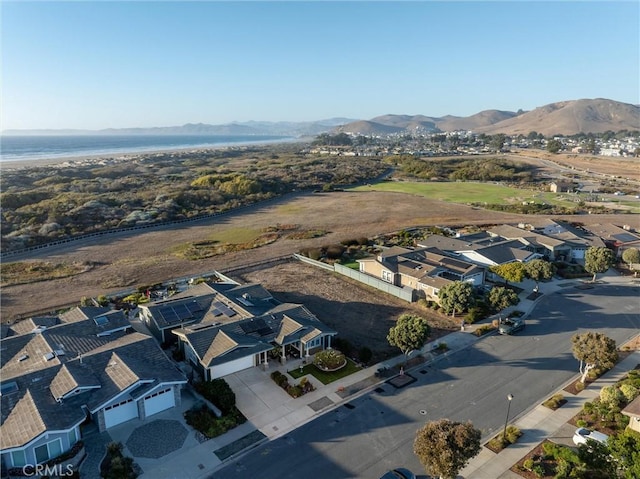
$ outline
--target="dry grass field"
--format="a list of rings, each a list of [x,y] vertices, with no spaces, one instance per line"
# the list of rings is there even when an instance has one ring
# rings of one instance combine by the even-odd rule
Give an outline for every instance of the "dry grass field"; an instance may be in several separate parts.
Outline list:
[[[59,264],[91,264],[92,268],[74,276],[27,284],[3,287],[1,299],[2,321],[9,322],[17,318],[53,310],[63,305],[77,304],[81,298],[123,292],[137,287],[182,277],[197,276],[216,270],[224,271],[272,258],[289,255],[306,246],[321,246],[360,236],[371,236],[414,226],[441,225],[478,225],[520,222],[536,223],[545,219],[540,216],[531,216],[480,210],[467,206],[426,199],[422,197],[390,192],[335,192],[330,193],[306,194],[246,209],[241,212],[196,223],[112,235],[74,242],[10,258],[11,261],[44,260]],[[261,230],[278,224],[283,225],[297,225],[306,230],[322,230],[328,233],[323,237],[307,239],[288,239],[285,235],[274,242],[255,249],[238,251],[194,261],[175,254],[176,249],[188,242],[201,241],[223,236],[225,231]],[[583,215],[576,217],[564,217],[585,223],[618,222],[619,216]],[[292,285],[289,294],[295,294],[298,286],[295,276],[283,282]],[[351,301],[359,301],[355,295]]]

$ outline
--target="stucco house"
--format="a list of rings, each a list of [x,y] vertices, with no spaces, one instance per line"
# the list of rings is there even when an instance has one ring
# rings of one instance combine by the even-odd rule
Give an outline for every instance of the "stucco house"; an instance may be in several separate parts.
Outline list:
[[[19,333],[3,338],[0,344],[2,349],[0,373],[1,404],[0,449],[3,469],[43,463],[69,450],[82,436],[81,424],[87,421],[94,421],[101,432],[133,418],[145,418],[180,403],[180,390],[187,381],[151,337],[131,331],[131,326],[122,311],[110,311],[105,308],[76,308],[61,316],[49,326],[38,325],[30,331],[20,332],[22,326],[16,327]]]
[[[270,357],[268,353],[275,350],[281,361],[285,363],[288,353],[300,358],[307,357],[318,351],[331,347],[331,338],[338,333],[326,326],[302,305],[283,303],[271,308],[263,315],[225,323],[211,323],[182,328],[172,331],[179,339],[187,360],[207,380],[218,378],[246,369],[261,365],[267,365]]]
[[[617,257],[621,257],[624,250],[633,247],[640,249],[640,234],[634,232],[630,226],[622,227],[609,223],[585,225],[584,228],[602,239],[606,246],[610,248],[616,252]]]
[[[630,419],[628,427],[636,432],[640,433],[640,396],[638,396],[625,407],[621,412],[621,413],[626,415],[630,417]]]
[[[383,280],[399,287],[409,287],[416,291],[417,296],[438,302],[438,291],[444,286],[454,281],[465,281],[477,286],[482,285],[484,281],[485,269],[461,259],[454,258],[435,247],[420,247],[413,249],[394,247],[382,251],[373,258],[358,259],[360,272]]]
[[[261,284],[239,284],[231,281],[221,282],[205,282],[195,285],[169,299],[140,306],[141,318],[160,342],[165,343],[177,342],[178,348],[183,351],[187,360],[205,380],[219,378],[237,371],[268,363],[270,351],[277,350],[281,361],[285,361],[288,354],[304,357],[331,346],[331,338],[338,333],[325,325],[302,305],[278,302]]]
[[[571,255],[571,248],[565,241],[510,225],[500,225],[487,230],[490,235],[507,240],[516,240],[522,243],[526,250],[544,257],[551,261],[559,259],[568,259]]]

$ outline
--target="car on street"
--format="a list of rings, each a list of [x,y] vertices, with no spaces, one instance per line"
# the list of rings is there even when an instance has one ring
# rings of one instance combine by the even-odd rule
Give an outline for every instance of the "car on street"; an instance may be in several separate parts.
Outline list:
[[[525,320],[521,318],[507,318],[501,321],[498,328],[499,333],[503,335],[509,335],[521,330],[525,328]]]
[[[590,430],[586,428],[580,427],[575,432],[573,436],[573,440],[574,444],[578,446],[582,444],[587,444],[589,440],[593,440],[601,443],[606,444],[609,436],[603,433],[596,431]]]
[[[385,473],[380,479],[414,479],[417,477],[411,471],[405,468],[396,468]]]

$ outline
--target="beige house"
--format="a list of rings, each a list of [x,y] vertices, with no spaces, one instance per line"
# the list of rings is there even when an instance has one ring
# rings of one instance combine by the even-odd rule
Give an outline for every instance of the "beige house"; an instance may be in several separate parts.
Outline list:
[[[630,417],[630,421],[628,427],[633,430],[640,433],[640,396],[638,396],[624,408],[621,412],[626,415]]]
[[[467,281],[478,287],[484,283],[484,269],[474,264],[450,257],[437,248],[427,247],[412,249],[396,247],[384,250],[375,257],[358,260],[360,272],[372,276],[399,287],[407,287],[415,290],[418,296],[429,300],[438,301],[438,291],[444,286],[454,281]]]

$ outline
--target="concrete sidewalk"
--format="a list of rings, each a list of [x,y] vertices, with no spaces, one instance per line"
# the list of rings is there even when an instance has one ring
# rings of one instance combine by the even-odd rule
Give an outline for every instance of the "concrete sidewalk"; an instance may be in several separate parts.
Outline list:
[[[498,455],[486,448],[482,449],[481,453],[470,461],[466,468],[461,472],[461,476],[467,479],[485,479],[489,478],[504,479],[519,479],[523,477],[509,470],[511,467],[533,450],[539,443],[548,438],[555,442],[573,445],[570,438],[576,426],[566,425],[568,421],[580,412],[585,402],[590,401],[598,397],[601,388],[613,384],[625,376],[628,371],[635,368],[640,362],[640,351],[635,351],[609,371],[578,394],[574,395],[562,390],[557,391],[565,397],[568,402],[554,412],[542,405],[536,406],[528,412],[510,422],[521,430],[523,434],[516,443],[504,449]],[[484,442],[491,438],[483,438]]]
[[[263,442],[280,437],[321,415],[372,390],[394,376],[378,377],[375,373],[382,367],[397,373],[398,366],[407,360],[402,354],[324,386],[312,376],[307,376],[317,389],[299,398],[293,399],[268,376],[276,369],[284,373],[300,366],[302,359],[289,360],[287,364],[271,363],[266,371],[258,366],[224,377],[236,394],[236,403],[249,421],[223,435],[199,444],[190,438],[184,447],[158,460],[142,460],[143,478],[162,477],[166,478],[197,479],[208,477],[218,468],[238,458]],[[555,412],[538,405],[514,422],[525,433],[519,441],[497,455],[485,448],[463,471],[464,478],[505,478],[516,477],[508,469],[543,439],[557,433],[580,409],[585,401],[597,395],[605,380],[615,382],[617,375],[621,376],[631,363],[638,364],[640,353],[636,352],[577,396],[568,398],[568,403]],[[426,361],[414,367],[420,368],[471,346],[479,339],[473,332],[484,324],[490,324],[497,315],[477,324],[466,325],[464,331],[456,331],[429,343],[410,357],[422,355]],[[537,301],[566,287],[580,286],[581,280],[555,281],[540,284],[538,297],[532,295],[535,282],[527,280],[521,284],[520,303],[501,314],[504,318],[513,310],[523,311],[525,318],[532,312]],[[257,431],[265,436],[221,460],[216,454],[221,448],[232,446],[249,435],[255,436]],[[603,283],[629,284],[629,279],[613,276],[599,279]],[[434,348],[444,341],[449,351],[440,354],[434,353]]]

